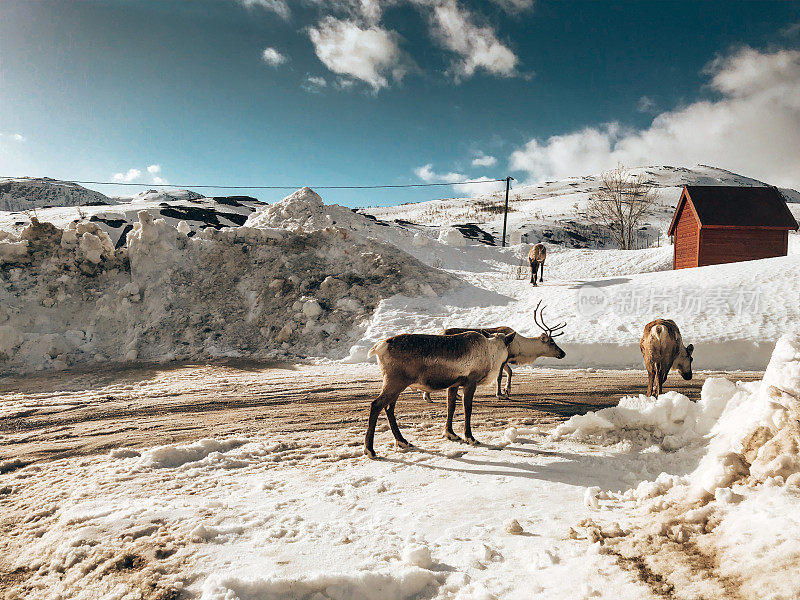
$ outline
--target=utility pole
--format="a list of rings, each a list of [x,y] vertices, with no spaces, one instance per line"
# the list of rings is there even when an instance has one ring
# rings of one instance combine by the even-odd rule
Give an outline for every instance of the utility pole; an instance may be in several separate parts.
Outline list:
[[[506,189],[505,198],[504,219],[503,224],[502,243],[502,247],[506,247],[506,237],[507,223],[508,209],[509,197],[510,181],[514,179],[511,177],[506,177]]]

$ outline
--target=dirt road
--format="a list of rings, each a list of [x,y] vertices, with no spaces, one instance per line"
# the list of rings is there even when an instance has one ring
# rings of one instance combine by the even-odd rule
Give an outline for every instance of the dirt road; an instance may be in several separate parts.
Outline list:
[[[380,373],[376,365],[301,365],[231,362],[223,364],[117,367],[5,378],[0,380],[0,472],[13,470],[32,462],[91,454],[121,446],[141,447],[214,437],[259,433],[276,434],[303,429],[343,430],[343,444],[361,440],[353,431],[365,424],[368,406],[380,389]],[[512,400],[497,400],[491,387],[480,388],[472,421],[478,428],[516,422],[547,427],[574,415],[616,404],[621,396],[646,392],[646,375],[641,371],[597,371],[543,369],[515,374]],[[445,408],[443,393],[434,397],[435,403],[424,402],[419,393],[405,392],[397,406],[399,423],[444,422]],[[709,376],[722,375],[734,380],[748,381],[761,378],[761,372],[711,373],[696,373],[693,381],[685,381],[673,373],[665,386],[698,400],[703,381]]]

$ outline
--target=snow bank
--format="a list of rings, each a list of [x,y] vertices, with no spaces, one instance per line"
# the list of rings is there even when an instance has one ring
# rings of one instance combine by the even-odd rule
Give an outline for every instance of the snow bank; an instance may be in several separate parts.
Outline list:
[[[395,247],[335,227],[304,233],[264,228],[207,229],[192,237],[142,210],[125,246],[115,250],[107,234],[94,223],[71,223],[65,230],[35,220],[17,236],[7,234],[1,243],[15,249],[0,253],[0,373],[62,368],[79,363],[144,359],[161,360],[230,356],[269,358],[300,356],[343,356],[363,331],[380,300],[397,294],[434,296],[454,286],[455,277],[428,267]]]
[[[623,397],[617,406],[574,416],[554,429],[550,436],[555,440],[570,438],[574,440],[607,443],[617,443],[625,439],[646,444],[658,444],[663,450],[673,450],[701,442],[716,423],[737,387],[724,378],[709,378],[704,383],[701,393],[701,399],[697,404],[684,395],[673,391],[662,394],[656,399],[642,395],[635,397]]]
[[[764,482],[770,480],[780,484],[789,483],[800,488],[800,478],[794,475],[800,471],[800,351],[800,332],[779,338],[761,384],[731,395],[722,416],[714,425],[708,451],[697,468],[690,476],[691,484],[712,495],[720,488],[726,488],[744,475],[752,482]]]
[[[596,510],[609,507],[600,504],[634,502],[640,509],[623,530],[612,534],[608,524],[598,524],[589,519],[581,523],[588,539],[602,542],[605,553],[640,560],[654,579],[665,584],[664,590],[681,587],[681,597],[719,597],[725,593],[724,581],[736,581],[742,597],[796,598],[800,590],[800,582],[784,574],[800,562],[800,519],[795,515],[800,482],[800,332],[780,337],[762,382],[735,385],[720,379],[709,379],[704,386],[701,400],[694,409],[676,394],[666,394],[647,405],[601,411],[561,427],[560,435],[593,436],[615,442],[622,432],[662,430],[670,433],[661,440],[672,438],[675,460],[665,468],[669,471],[678,470],[686,475],[663,472],[653,481],[644,481],[623,493],[603,492],[597,487],[587,490],[586,505]],[[650,450],[639,455],[645,462],[654,462],[655,454]]]
[[[734,384],[722,378],[709,378],[703,384],[700,402],[694,403],[678,392],[667,392],[654,399],[643,396],[622,398],[618,406],[574,416],[554,429],[550,436],[555,440],[569,439],[604,443],[617,443],[623,439],[658,445],[668,451],[697,446],[700,457],[696,467],[684,480],[698,493],[715,494],[719,488],[725,488],[745,477],[752,482],[764,482],[771,479],[783,485],[800,470],[800,333],[782,336],[777,343],[762,381]],[[800,475],[790,483],[800,485]]]

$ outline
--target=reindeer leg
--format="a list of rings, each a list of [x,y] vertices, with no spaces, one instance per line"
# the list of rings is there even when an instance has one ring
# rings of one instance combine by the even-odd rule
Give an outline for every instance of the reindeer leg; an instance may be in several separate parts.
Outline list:
[[[538,268],[538,266],[536,262],[532,260],[530,260],[531,274],[530,284],[536,285],[535,279],[535,275]]]
[[[374,433],[378,417],[381,411],[385,409],[390,404],[394,404],[402,391],[409,385],[405,382],[385,381],[380,395],[371,404],[367,431],[365,436],[364,449],[364,454],[370,458],[377,458],[373,447]]]
[[[460,437],[453,431],[452,425],[458,393],[458,386],[454,386],[447,389],[447,420],[444,434],[447,439],[454,441],[462,441]]]
[[[472,445],[479,445],[479,443],[472,434],[471,427],[471,418],[473,397],[476,389],[476,383],[472,382],[464,386],[464,392],[463,403],[465,416],[464,433],[465,440]]]
[[[504,391],[505,396],[509,399],[511,392],[511,385],[512,371],[507,361],[504,366],[504,369],[507,373],[508,378],[507,379],[506,387]]]
[[[412,446],[403,436],[397,423],[394,412],[396,401],[386,406],[385,409],[388,421],[391,429],[396,441],[396,445],[401,448],[404,449],[408,448]]]
[[[669,373],[669,369],[667,368],[662,368],[662,371],[659,382],[659,394],[661,394],[663,386],[664,382],[665,383]]]
[[[661,395],[662,389],[662,367],[660,363],[655,364],[655,372],[654,376],[655,384],[654,396],[657,398]]]
[[[496,397],[500,399],[504,399],[505,395],[502,389],[502,383],[503,369],[507,363],[504,363],[501,367],[498,373],[497,382],[497,386]]]
[[[652,368],[648,368],[648,381],[647,396],[650,397],[653,395],[654,382],[655,376],[655,372]]]
[[[541,270],[539,280],[540,282],[544,282],[543,278],[544,262],[543,260],[542,262],[538,263],[540,264],[540,268]]]

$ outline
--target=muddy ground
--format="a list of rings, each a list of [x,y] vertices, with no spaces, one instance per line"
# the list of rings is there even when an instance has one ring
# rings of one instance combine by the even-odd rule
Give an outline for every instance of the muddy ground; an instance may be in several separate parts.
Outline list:
[[[0,379],[0,470],[9,471],[33,462],[104,452],[118,446],[145,447],[210,437],[289,432],[308,429],[340,430],[345,444],[353,444],[353,429],[366,423],[369,404],[380,390],[380,373],[376,365],[301,365],[232,362],[209,365],[185,364],[109,367],[6,378]],[[601,371],[538,369],[515,373],[511,400],[497,400],[490,385],[478,390],[472,423],[476,430],[515,422],[547,428],[572,416],[616,404],[621,396],[646,392],[646,374],[642,371]],[[401,396],[397,410],[399,423],[443,422],[445,413],[444,394],[434,395],[434,404],[423,401],[420,394],[410,391]],[[672,373],[665,387],[698,400],[703,381],[710,376],[725,376],[732,380],[750,381],[762,378],[762,372],[701,372],[689,382]],[[456,418],[459,424],[462,414],[459,408]]]

